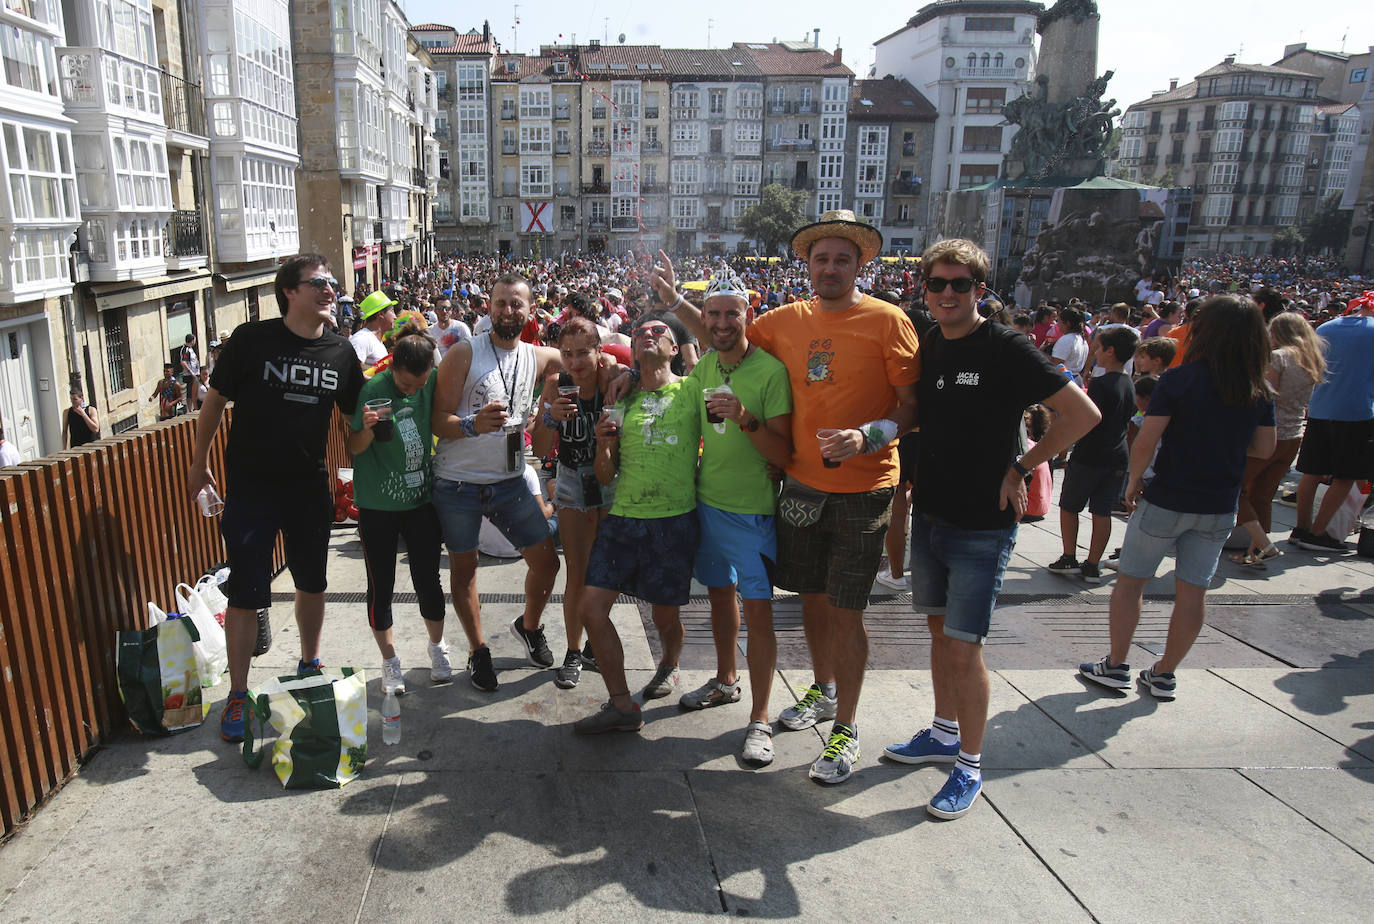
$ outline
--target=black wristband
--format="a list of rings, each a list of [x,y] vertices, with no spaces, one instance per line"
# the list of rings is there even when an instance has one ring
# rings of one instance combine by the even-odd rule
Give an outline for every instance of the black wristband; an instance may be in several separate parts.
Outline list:
[[[1011,467],[1015,469],[1022,477],[1027,478],[1031,477],[1032,471],[1023,465],[1020,458],[1015,458],[1011,463]]]

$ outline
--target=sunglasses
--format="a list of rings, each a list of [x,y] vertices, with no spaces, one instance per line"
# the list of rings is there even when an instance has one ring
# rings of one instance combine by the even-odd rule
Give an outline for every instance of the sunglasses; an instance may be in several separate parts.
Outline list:
[[[660,323],[653,323],[644,325],[636,329],[635,336],[640,337],[647,336],[653,339],[666,335],[671,335],[671,329],[666,324]]]
[[[939,277],[928,277],[925,283],[926,289],[931,292],[936,293],[943,292],[947,286],[952,288],[955,293],[964,294],[970,292],[976,281],[969,277],[963,277],[951,280]]]
[[[336,291],[340,289],[340,284],[337,279],[322,277],[312,277],[303,281],[322,293],[326,288],[332,288]]]

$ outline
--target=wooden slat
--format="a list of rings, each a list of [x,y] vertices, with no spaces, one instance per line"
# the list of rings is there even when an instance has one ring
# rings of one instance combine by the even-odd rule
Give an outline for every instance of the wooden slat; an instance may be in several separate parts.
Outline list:
[[[29,678],[16,645],[18,639],[10,623],[10,615],[19,612],[21,581],[18,576],[21,560],[10,534],[17,528],[20,513],[11,488],[15,476],[0,476],[0,573],[0,761],[0,797],[0,816],[7,832],[17,825],[36,801],[41,788],[33,758],[36,733],[23,705],[32,701]]]

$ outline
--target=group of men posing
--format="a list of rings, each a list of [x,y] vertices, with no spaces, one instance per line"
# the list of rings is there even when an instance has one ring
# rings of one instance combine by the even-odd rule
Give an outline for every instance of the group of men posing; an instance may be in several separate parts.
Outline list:
[[[594,471],[601,484],[616,480],[614,507],[597,529],[580,610],[610,701],[574,726],[581,733],[642,728],[639,701],[673,691],[684,637],[677,609],[687,601],[693,572],[710,590],[718,676],[682,700],[695,709],[741,698],[734,652],[742,596],[753,701],[741,758],[755,766],[772,760],[768,697],[775,657],[771,602],[773,585],[799,593],[815,682],[798,702],[781,711],[779,724],[793,730],[833,721],[827,744],[810,769],[812,779],[831,784],[847,780],[859,755],[858,707],[869,646],[862,616],[880,563],[898,470],[897,440],[920,424],[910,551],[913,608],[929,618],[934,719],[885,755],[904,763],[953,762],[949,778],[927,807],[938,818],[966,814],[979,794],[989,686],[981,651],[1027,498],[1026,475],[1086,433],[1099,419],[1094,404],[1019,333],[986,320],[976,310],[989,271],[988,257],[972,242],[945,239],[928,250],[922,264],[927,308],[937,324],[920,337],[899,308],[860,293],[854,280],[882,248],[881,234],[843,210],[797,231],[791,247],[807,264],[814,297],[753,318],[747,291],[727,269],[713,277],[700,310],[677,294],[672,264],[662,252],[652,278],[657,297],[711,350],[686,380],[670,371],[682,334],[661,313],[639,319],[630,337],[637,368],[611,388],[627,391],[623,423],[604,416],[596,423]],[[207,453],[227,400],[237,402],[228,448],[229,493],[222,526],[231,563],[228,621],[231,690],[244,690],[256,631],[255,610],[269,601],[271,539],[282,530],[295,586],[302,670],[318,665],[330,504],[322,459],[332,403],[351,414],[363,377],[350,344],[324,328],[337,290],[322,257],[301,257],[283,264],[275,285],[283,316],[242,339],[237,331],[211,382],[189,480],[192,494],[211,480]],[[559,351],[518,341],[533,301],[527,281],[508,275],[491,288],[491,328],[440,366],[435,396],[435,497],[450,554],[453,604],[467,633],[474,686],[496,689],[475,584],[477,520],[485,513],[521,551],[530,566],[518,636],[543,645],[540,622],[559,564],[541,516],[535,524],[521,472],[513,471],[513,424],[538,419],[534,385],[559,368]],[[631,697],[610,609],[621,591],[650,603],[662,643],[663,661],[641,697]],[[1045,437],[1024,453],[1023,410],[1039,402],[1057,415]],[[269,434],[287,451],[262,452]],[[729,387],[703,403],[702,388]],[[779,497],[773,469],[785,475]]]

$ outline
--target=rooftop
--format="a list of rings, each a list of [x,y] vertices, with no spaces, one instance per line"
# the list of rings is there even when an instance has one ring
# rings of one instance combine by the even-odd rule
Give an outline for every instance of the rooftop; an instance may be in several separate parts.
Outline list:
[[[889,75],[883,78],[856,81],[852,88],[848,112],[850,119],[860,120],[867,119],[902,121],[934,121],[937,117],[937,110],[924,96],[905,79],[898,79]]]
[[[746,54],[731,49],[729,54],[719,49],[672,49],[664,48],[662,54],[666,70],[675,77],[683,77],[688,79],[715,80],[759,79],[764,75],[752,58]]]
[[[748,54],[762,73],[769,76],[799,76],[838,77],[853,76],[853,72],[842,63],[833,52],[798,43],[745,43],[737,42],[730,47],[733,54]]]

